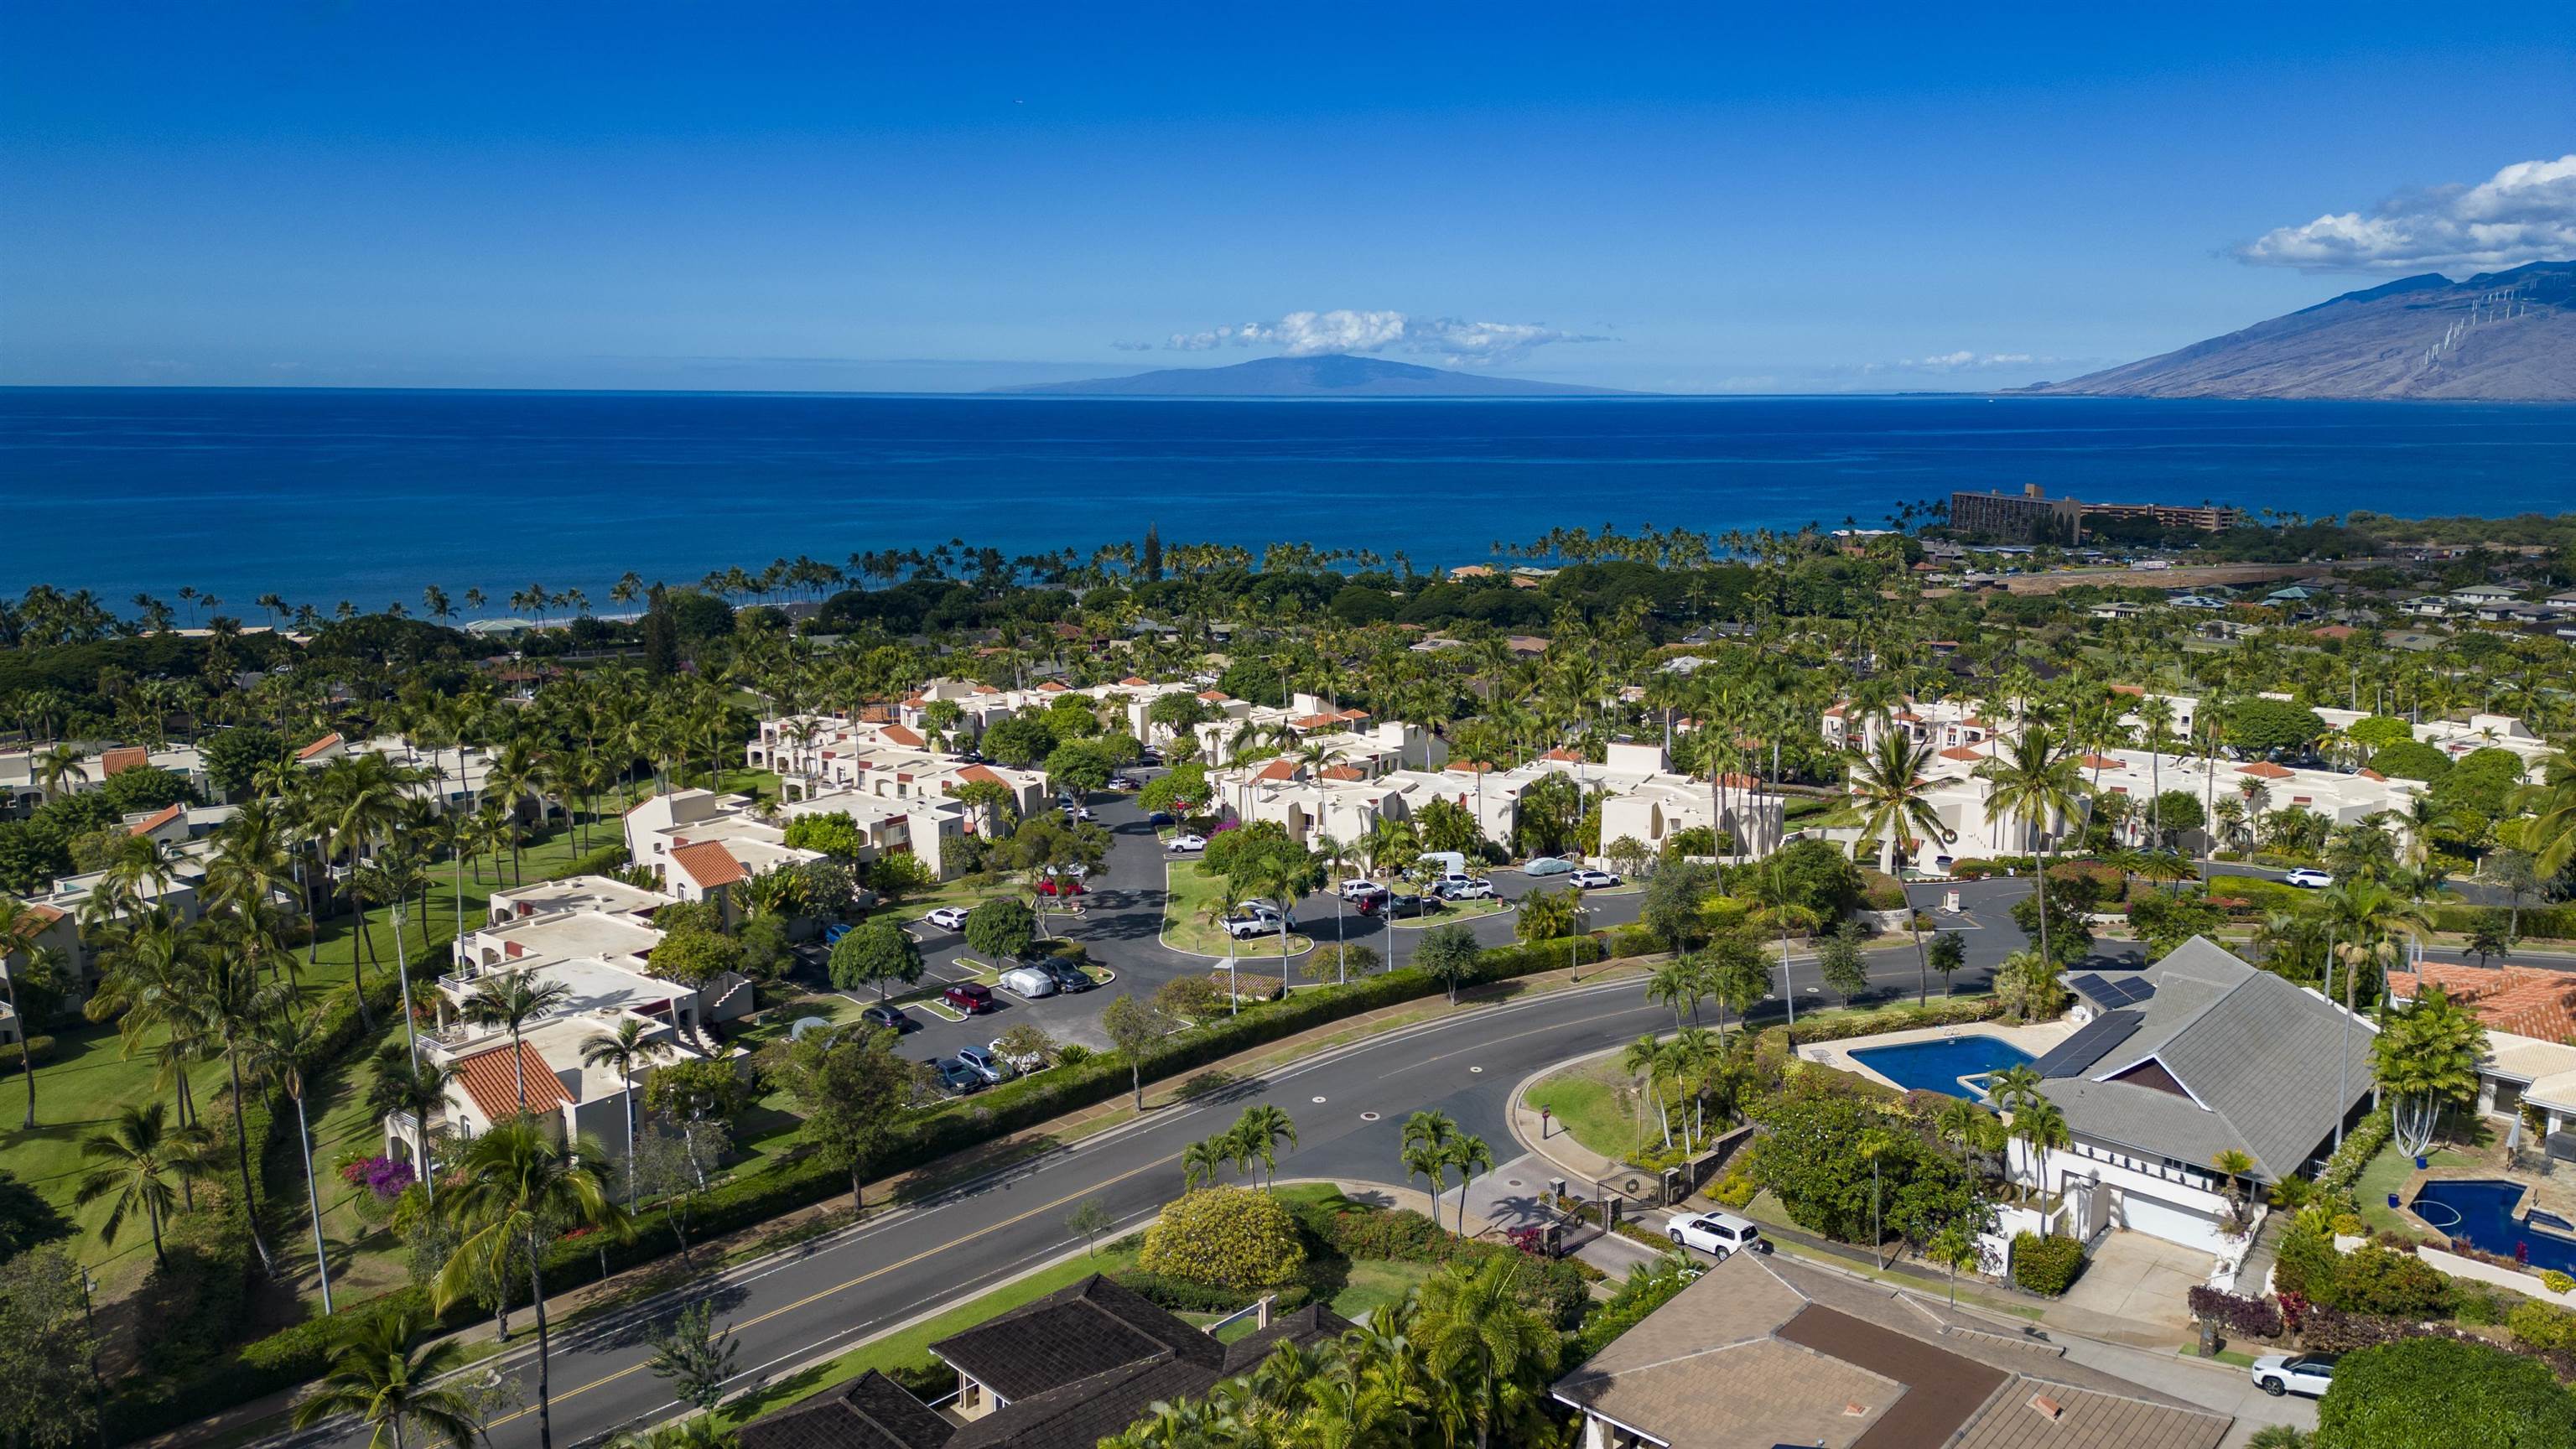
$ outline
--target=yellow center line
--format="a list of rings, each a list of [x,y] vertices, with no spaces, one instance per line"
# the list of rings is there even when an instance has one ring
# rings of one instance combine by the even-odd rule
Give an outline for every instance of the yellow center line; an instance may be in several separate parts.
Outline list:
[[[1177,1161],[1180,1154],[1174,1152],[1098,1183],[1093,1184],[994,1224],[855,1277],[734,1325],[737,1330],[750,1328],[809,1305],[834,1294],[976,1240],[1115,1185],[1130,1178]],[[549,1397],[555,1404],[626,1377],[649,1367],[641,1361]],[[496,1427],[535,1412],[532,1408],[523,1408],[490,1421],[488,1427]]]

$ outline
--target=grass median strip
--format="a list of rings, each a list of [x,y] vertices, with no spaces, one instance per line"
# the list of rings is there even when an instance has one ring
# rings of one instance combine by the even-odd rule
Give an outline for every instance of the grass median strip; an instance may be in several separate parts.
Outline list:
[[[1218,959],[1231,955],[1239,959],[1280,959],[1282,941],[1275,927],[1231,942],[1225,930],[1208,918],[1217,907],[1230,903],[1227,885],[1222,878],[1209,876],[1196,861],[1178,861],[1167,864],[1166,895],[1161,940],[1168,948]],[[1286,937],[1288,956],[1300,954],[1312,947],[1311,939],[1292,930]]]

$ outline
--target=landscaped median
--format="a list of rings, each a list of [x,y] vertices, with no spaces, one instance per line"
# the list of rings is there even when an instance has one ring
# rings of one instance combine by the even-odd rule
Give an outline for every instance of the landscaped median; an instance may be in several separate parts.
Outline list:
[[[1230,940],[1225,930],[1209,918],[1219,905],[1234,906],[1224,879],[1207,875],[1198,863],[1191,861],[1168,862],[1161,942],[1169,949],[1212,958],[1280,959],[1282,937],[1275,927],[1251,936]],[[1286,934],[1286,954],[1293,957],[1311,949],[1313,943],[1307,936],[1292,930]]]

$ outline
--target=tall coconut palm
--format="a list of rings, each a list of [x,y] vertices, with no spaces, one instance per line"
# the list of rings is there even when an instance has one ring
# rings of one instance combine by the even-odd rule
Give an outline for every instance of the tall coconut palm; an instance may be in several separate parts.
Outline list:
[[[511,1039],[514,1076],[519,1112],[523,1115],[527,1112],[523,1036],[526,1025],[557,1010],[571,999],[572,989],[562,982],[546,980],[539,971],[531,970],[485,976],[464,1004],[465,1013],[476,1023],[503,1027]]]
[[[351,878],[354,894],[385,907],[393,930],[401,1009],[407,1043],[416,1055],[418,1051],[413,999],[408,984],[407,952],[404,928],[412,899],[426,891],[430,880],[419,854],[407,844],[393,844],[381,850]]]
[[[259,1211],[248,1156],[244,1114],[246,1099],[245,1074],[252,1038],[260,1023],[283,1011],[294,999],[293,987],[277,982],[261,982],[257,966],[237,936],[223,931],[207,932],[202,951],[203,970],[197,980],[194,1009],[224,1054],[230,1081],[229,1096],[245,1220],[253,1247],[265,1270],[274,1271],[274,1262],[259,1230]]]
[[[310,1024],[289,1004],[255,1022],[247,1038],[247,1069],[257,1079],[288,1098],[296,1108],[300,1157],[308,1183],[308,1199],[322,1304],[327,1317],[334,1309],[313,1145],[306,1108],[307,1084],[303,1059]]]
[[[18,970],[6,967],[5,962],[14,952],[33,967],[37,953],[47,949],[33,944],[40,924],[22,900],[0,895],[0,989],[5,989],[5,997],[12,1019],[18,1023],[20,1070],[25,1080],[26,1106],[22,1128],[32,1130],[36,1124],[35,1065],[29,1040],[36,1024],[27,1021],[21,1011],[18,989]]]
[[[333,1351],[328,1371],[294,1408],[291,1423],[304,1430],[339,1416],[354,1417],[370,1428],[369,1449],[410,1449],[406,1431],[415,1428],[425,1431],[428,1441],[457,1449],[471,1449],[479,1429],[471,1401],[462,1389],[446,1382],[467,1365],[463,1341],[451,1337],[422,1342],[426,1326],[416,1308],[362,1316]]]
[[[1401,1131],[1401,1159],[1408,1170],[1408,1181],[1415,1172],[1425,1175],[1430,1180],[1434,1204],[1444,1189],[1449,1148],[1460,1134],[1456,1122],[1448,1114],[1433,1110],[1417,1110],[1410,1114]]]
[[[2020,820],[2037,839],[2038,873],[2033,886],[2039,897],[2040,947],[2042,955],[2052,960],[2047,934],[2048,901],[2046,895],[2052,828],[2075,814],[2083,794],[2080,767],[2047,724],[2027,720],[2005,743],[2002,752],[1981,764],[1975,773],[1991,782],[1988,805],[1991,811]]]
[[[1852,754],[1848,782],[1862,816],[1859,840],[1878,843],[1881,873],[1894,875],[1896,854],[1902,841],[1911,838],[1939,841],[1954,837],[1929,802],[1932,782],[1927,774],[1937,754],[1931,741],[1916,742],[1903,732],[1890,729],[1877,733],[1867,749]]]
[[[79,1143],[82,1158],[102,1164],[83,1175],[74,1197],[80,1207],[107,1198],[111,1209],[99,1228],[102,1241],[112,1245],[127,1219],[140,1212],[149,1224],[156,1263],[166,1264],[162,1225],[177,1209],[176,1183],[199,1172],[210,1143],[204,1128],[171,1126],[167,1104],[157,1101],[123,1106],[110,1129],[90,1133]]]
[[[623,1236],[631,1231],[626,1215],[614,1203],[590,1165],[605,1156],[598,1144],[580,1138],[558,1145],[524,1112],[477,1137],[464,1152],[443,1211],[462,1236],[432,1282],[433,1307],[442,1312],[486,1282],[498,1282],[517,1258],[526,1265],[537,1332],[537,1411],[541,1449],[551,1449],[550,1335],[542,1273],[545,1246],[556,1233],[583,1227]]]
[[[635,1133],[635,1073],[639,1067],[646,1067],[673,1052],[673,1045],[665,1038],[646,1035],[656,1028],[632,1014],[621,1017],[614,1031],[608,1036],[595,1038],[585,1044],[582,1051],[583,1064],[615,1071],[623,1087],[626,1142],[627,1206],[631,1212],[636,1196]]]

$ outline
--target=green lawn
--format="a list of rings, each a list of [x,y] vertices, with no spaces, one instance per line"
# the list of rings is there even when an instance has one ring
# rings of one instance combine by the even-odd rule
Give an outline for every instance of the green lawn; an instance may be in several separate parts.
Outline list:
[[[1351,1262],[1345,1286],[1335,1295],[1330,1306],[1334,1312],[1355,1323],[1363,1321],[1368,1313],[1381,1306],[1399,1302],[1430,1277],[1434,1270],[1433,1264],[1385,1260],[1362,1260]]]
[[[1547,1110],[1554,1117],[1554,1131],[1569,1132],[1583,1147],[1615,1161],[1624,1161],[1639,1144],[1638,1120],[1633,1107],[1621,1105],[1621,1089],[1631,1081],[1606,1058],[1571,1067],[1542,1079],[1529,1090],[1525,1099],[1531,1106]]]
[[[1409,916],[1388,921],[1390,930],[1420,929],[1501,914],[1513,909],[1511,902],[1499,898],[1448,903],[1442,911],[1426,916]]]
[[[97,1237],[108,1210],[104,1201],[82,1210],[72,1203],[84,1165],[77,1144],[127,1104],[171,1097],[167,1089],[156,1093],[149,1051],[129,1057],[114,1026],[79,1024],[56,1033],[57,1059],[37,1070],[38,1124],[31,1132],[17,1127],[23,1082],[0,1082],[0,1167],[43,1194],[70,1216],[78,1231],[66,1246],[98,1276],[102,1296],[113,1300],[137,1286],[150,1266],[149,1233],[130,1224],[111,1246]],[[353,1191],[333,1175],[331,1160],[350,1147],[374,1151],[382,1135],[361,1101],[370,1075],[362,1061],[400,1025],[388,1015],[371,1045],[349,1066],[311,1082],[316,1155],[335,1269],[358,1297],[405,1281],[401,1265],[385,1256],[393,1244],[372,1232],[356,1211]],[[301,996],[308,1006],[349,986],[360,943],[353,918],[344,914],[322,924],[315,964],[301,966]],[[405,943],[412,948],[453,939],[456,873],[443,864],[433,869],[427,904],[406,926]],[[300,1291],[316,1295],[309,1220],[301,1210],[303,1182],[297,1177],[263,1187],[293,1197],[292,1230],[272,1246],[296,1273]],[[530,881],[564,869],[576,856],[573,833],[567,828],[524,848],[518,870]],[[227,1072],[222,1061],[197,1063],[188,1073],[195,1102],[210,1122],[222,1118]],[[490,892],[505,886],[485,860],[479,883],[469,865],[463,890],[468,928],[481,922]],[[381,911],[373,911],[366,931],[379,961],[389,969],[395,953],[392,928]],[[616,839],[613,815],[586,830],[592,848]],[[413,981],[416,999],[429,987]],[[358,1260],[343,1267],[343,1252]]]
[[[2398,1211],[2387,1207],[2388,1195],[2399,1192],[2414,1170],[2413,1159],[2401,1153],[2393,1140],[2366,1164],[2354,1185],[2361,1216],[2373,1231],[2416,1232],[2417,1226],[2404,1220]],[[2437,1149],[2426,1156],[2431,1167],[2469,1166],[2475,1159],[2448,1149]]]
[[[1203,913],[1228,898],[1223,879],[1207,876],[1196,862],[1174,862],[1167,867],[1167,894],[1161,940],[1172,949],[1220,958],[1231,953],[1240,959],[1280,958],[1280,938],[1274,931],[1233,943],[1222,929],[1203,919]],[[1287,936],[1287,950],[1291,956],[1302,952],[1312,944],[1306,936],[1293,932]]]

